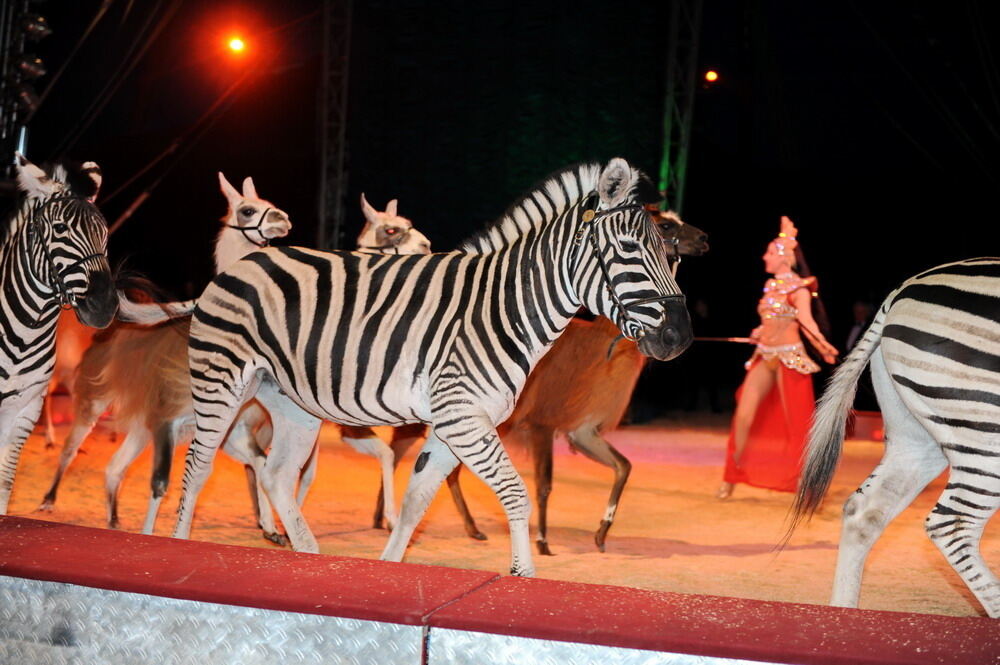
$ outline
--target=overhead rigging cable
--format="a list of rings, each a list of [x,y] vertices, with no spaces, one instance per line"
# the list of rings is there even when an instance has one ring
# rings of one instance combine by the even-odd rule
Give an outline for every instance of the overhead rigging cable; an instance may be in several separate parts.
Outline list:
[[[102,4],[95,13],[93,18],[69,54],[58,69],[49,80],[45,88],[40,95],[35,107],[29,111],[22,124],[27,125],[44,102],[64,72],[67,67],[72,61],[84,43],[97,25],[105,15],[115,0],[103,0]]]
[[[940,115],[951,125],[960,145],[962,145],[985,174],[992,180],[993,175],[971,137],[964,130],[960,122],[956,119],[947,106],[933,91],[927,89],[900,60],[892,48],[858,8],[854,1],[849,4],[863,24],[879,42],[891,59],[924,98],[926,103]]]
[[[104,108],[155,41],[180,6],[182,0],[171,0],[171,4],[164,11],[150,34],[146,35],[164,0],[158,0],[157,6],[150,14],[122,61],[122,65],[108,81],[78,123],[62,142],[54,155],[59,156],[71,149]]]

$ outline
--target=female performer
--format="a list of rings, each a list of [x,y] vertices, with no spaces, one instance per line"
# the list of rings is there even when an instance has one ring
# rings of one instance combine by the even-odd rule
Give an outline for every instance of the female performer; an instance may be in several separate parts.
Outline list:
[[[746,366],[747,372],[736,396],[737,402],[728,443],[724,481],[716,494],[720,500],[731,496],[734,484],[740,482],[759,487],[791,492],[796,490],[802,455],[814,407],[814,397],[811,375],[820,369],[807,355],[802,340],[803,336],[819,353],[825,362],[833,364],[838,353],[819,330],[811,310],[811,301],[816,295],[816,279],[808,274],[796,239],[797,230],[788,217],[782,217],[780,235],[769,244],[764,256],[765,270],[774,276],[766,282],[758,308],[762,323],[750,335],[757,346]],[[795,273],[797,266],[806,276]]]

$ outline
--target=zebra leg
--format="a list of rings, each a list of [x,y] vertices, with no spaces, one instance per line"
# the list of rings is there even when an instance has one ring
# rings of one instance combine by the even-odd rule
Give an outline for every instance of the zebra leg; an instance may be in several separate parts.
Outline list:
[[[936,441],[912,415],[897,393],[880,354],[872,355],[871,372],[886,427],[885,453],[878,466],[847,501],[843,510],[841,534],[831,604],[844,607],[858,607],[864,565],[871,548],[887,526],[946,466],[946,461]]]
[[[381,491],[380,496],[384,497],[384,514],[387,527],[390,531],[394,529],[398,521],[398,516],[395,506],[393,474],[395,456],[392,449],[369,429],[370,436],[359,438],[348,434],[355,434],[354,430],[363,428],[344,428],[343,441],[359,452],[374,457],[379,461],[381,472]]]
[[[274,435],[266,462],[260,474],[260,479],[269,499],[281,521],[294,550],[313,553],[319,553],[318,543],[308,526],[296,498],[296,486],[315,449],[322,421],[303,410],[286,396],[280,393],[276,385],[270,382],[266,382],[261,385],[257,398],[270,414],[273,427]]]
[[[459,479],[462,466],[458,465],[448,475],[446,479],[453,502],[456,508],[463,520],[463,524],[467,535],[471,538],[482,541],[487,540],[487,536],[479,530],[464,498]]]
[[[48,382],[47,378],[40,383],[30,386],[20,394],[20,399],[15,396],[7,398],[12,402],[0,409],[0,514],[6,514],[17,466],[22,448],[27,438],[33,430],[41,411]]]
[[[1000,618],[1000,581],[985,563],[981,553],[980,542],[984,526],[1000,506],[1000,476],[974,467],[957,466],[952,468],[947,486],[925,523],[926,532],[954,569],[983,606],[990,617]]]
[[[261,407],[252,403],[243,409],[224,442],[223,449],[230,456],[244,465],[255,519],[265,539],[278,545],[287,545],[287,540],[283,534],[279,533],[275,522],[272,508],[262,483],[263,471],[267,458],[263,452],[270,443],[270,435],[262,448],[255,434],[255,430],[265,419]]]
[[[386,546],[381,555],[382,560],[401,561],[412,535],[446,476],[459,464],[459,460],[432,429],[417,458],[403,498],[399,519],[396,528],[392,530]]]
[[[605,552],[605,540],[608,532],[614,520],[621,496],[630,474],[632,466],[630,461],[601,436],[594,426],[584,426],[569,434],[570,439],[578,450],[590,459],[613,469],[614,473],[614,481],[607,505],[605,514],[595,535],[595,543],[600,552]]]
[[[309,458],[302,470],[300,475],[298,487],[296,494],[296,503],[301,508],[312,484],[315,479],[318,460],[319,447],[318,432],[317,433],[317,438]]]
[[[109,403],[105,400],[92,400],[74,397],[74,423],[61,451],[58,467],[50,487],[44,498],[38,510],[49,511],[53,509],[61,479],[76,456],[80,448],[93,429],[100,416],[106,409]]]
[[[421,425],[404,425],[393,429],[393,438],[389,445],[393,453],[393,470],[397,467],[404,454],[418,439],[426,436],[426,426]],[[385,503],[384,488],[380,485],[373,517],[373,528],[381,529],[384,521]],[[343,431],[349,431],[347,427]]]
[[[475,416],[455,419],[452,415],[448,428],[434,428],[418,459],[404,499],[398,531],[402,532],[398,539],[394,530],[383,558],[401,557],[409,538],[444,478],[455,465],[455,460],[439,453],[441,444],[446,443],[451,452],[451,458],[457,457],[494,491],[505,511],[510,529],[512,549],[511,575],[534,576],[534,571],[528,529],[530,510],[526,486],[511,462],[489,418]],[[430,467],[430,473],[424,474],[420,469]]]
[[[105,472],[106,502],[108,524],[109,528],[115,529],[119,528],[117,497],[122,478],[126,470],[145,447],[151,435],[150,431],[145,427],[133,424],[130,428],[121,444],[108,463]]]
[[[153,464],[151,475],[151,494],[147,509],[147,513],[141,533],[149,535],[153,534],[155,530],[155,523],[160,505],[168,487],[177,432],[173,422],[166,422],[157,427],[153,434],[154,449]]]

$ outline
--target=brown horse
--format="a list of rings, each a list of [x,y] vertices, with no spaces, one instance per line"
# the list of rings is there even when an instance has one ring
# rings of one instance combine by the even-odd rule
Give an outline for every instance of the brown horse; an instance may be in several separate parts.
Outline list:
[[[527,447],[531,452],[535,468],[536,496],[539,518],[538,551],[545,556],[551,554],[547,542],[547,500],[552,488],[553,439],[557,432],[564,432],[573,448],[588,457],[613,469],[615,477],[605,514],[595,535],[597,547],[604,552],[606,535],[612,524],[619,500],[631,469],[630,461],[601,436],[602,432],[615,429],[622,419],[645,361],[635,342],[619,339],[619,331],[609,320],[600,317],[594,321],[574,320],[530,374],[512,414],[498,430],[505,443]],[[708,251],[707,235],[701,230],[680,220],[674,212],[650,211],[671,253],[679,263],[680,256],[700,256]],[[470,537],[484,539],[468,509],[458,483],[459,466],[448,478],[449,488]],[[397,429],[391,444],[397,459],[424,433],[411,427]],[[375,515],[375,527],[381,526],[381,493]]]

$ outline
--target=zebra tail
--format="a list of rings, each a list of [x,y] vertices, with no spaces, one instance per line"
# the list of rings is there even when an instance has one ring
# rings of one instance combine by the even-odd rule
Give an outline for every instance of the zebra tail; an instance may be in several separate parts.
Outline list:
[[[791,520],[783,542],[787,542],[794,530],[801,521],[815,513],[828,490],[842,452],[846,422],[851,411],[859,380],[873,353],[880,343],[887,311],[895,293],[893,293],[884,302],[878,314],[855,347],[832,375],[821,398],[818,400],[804,456],[803,469],[794,503],[791,509]]]
[[[198,301],[193,300],[165,303],[137,303],[130,300],[123,292],[118,291],[119,307],[117,316],[119,320],[127,322],[145,325],[152,325],[162,323],[178,317],[191,316]]]

